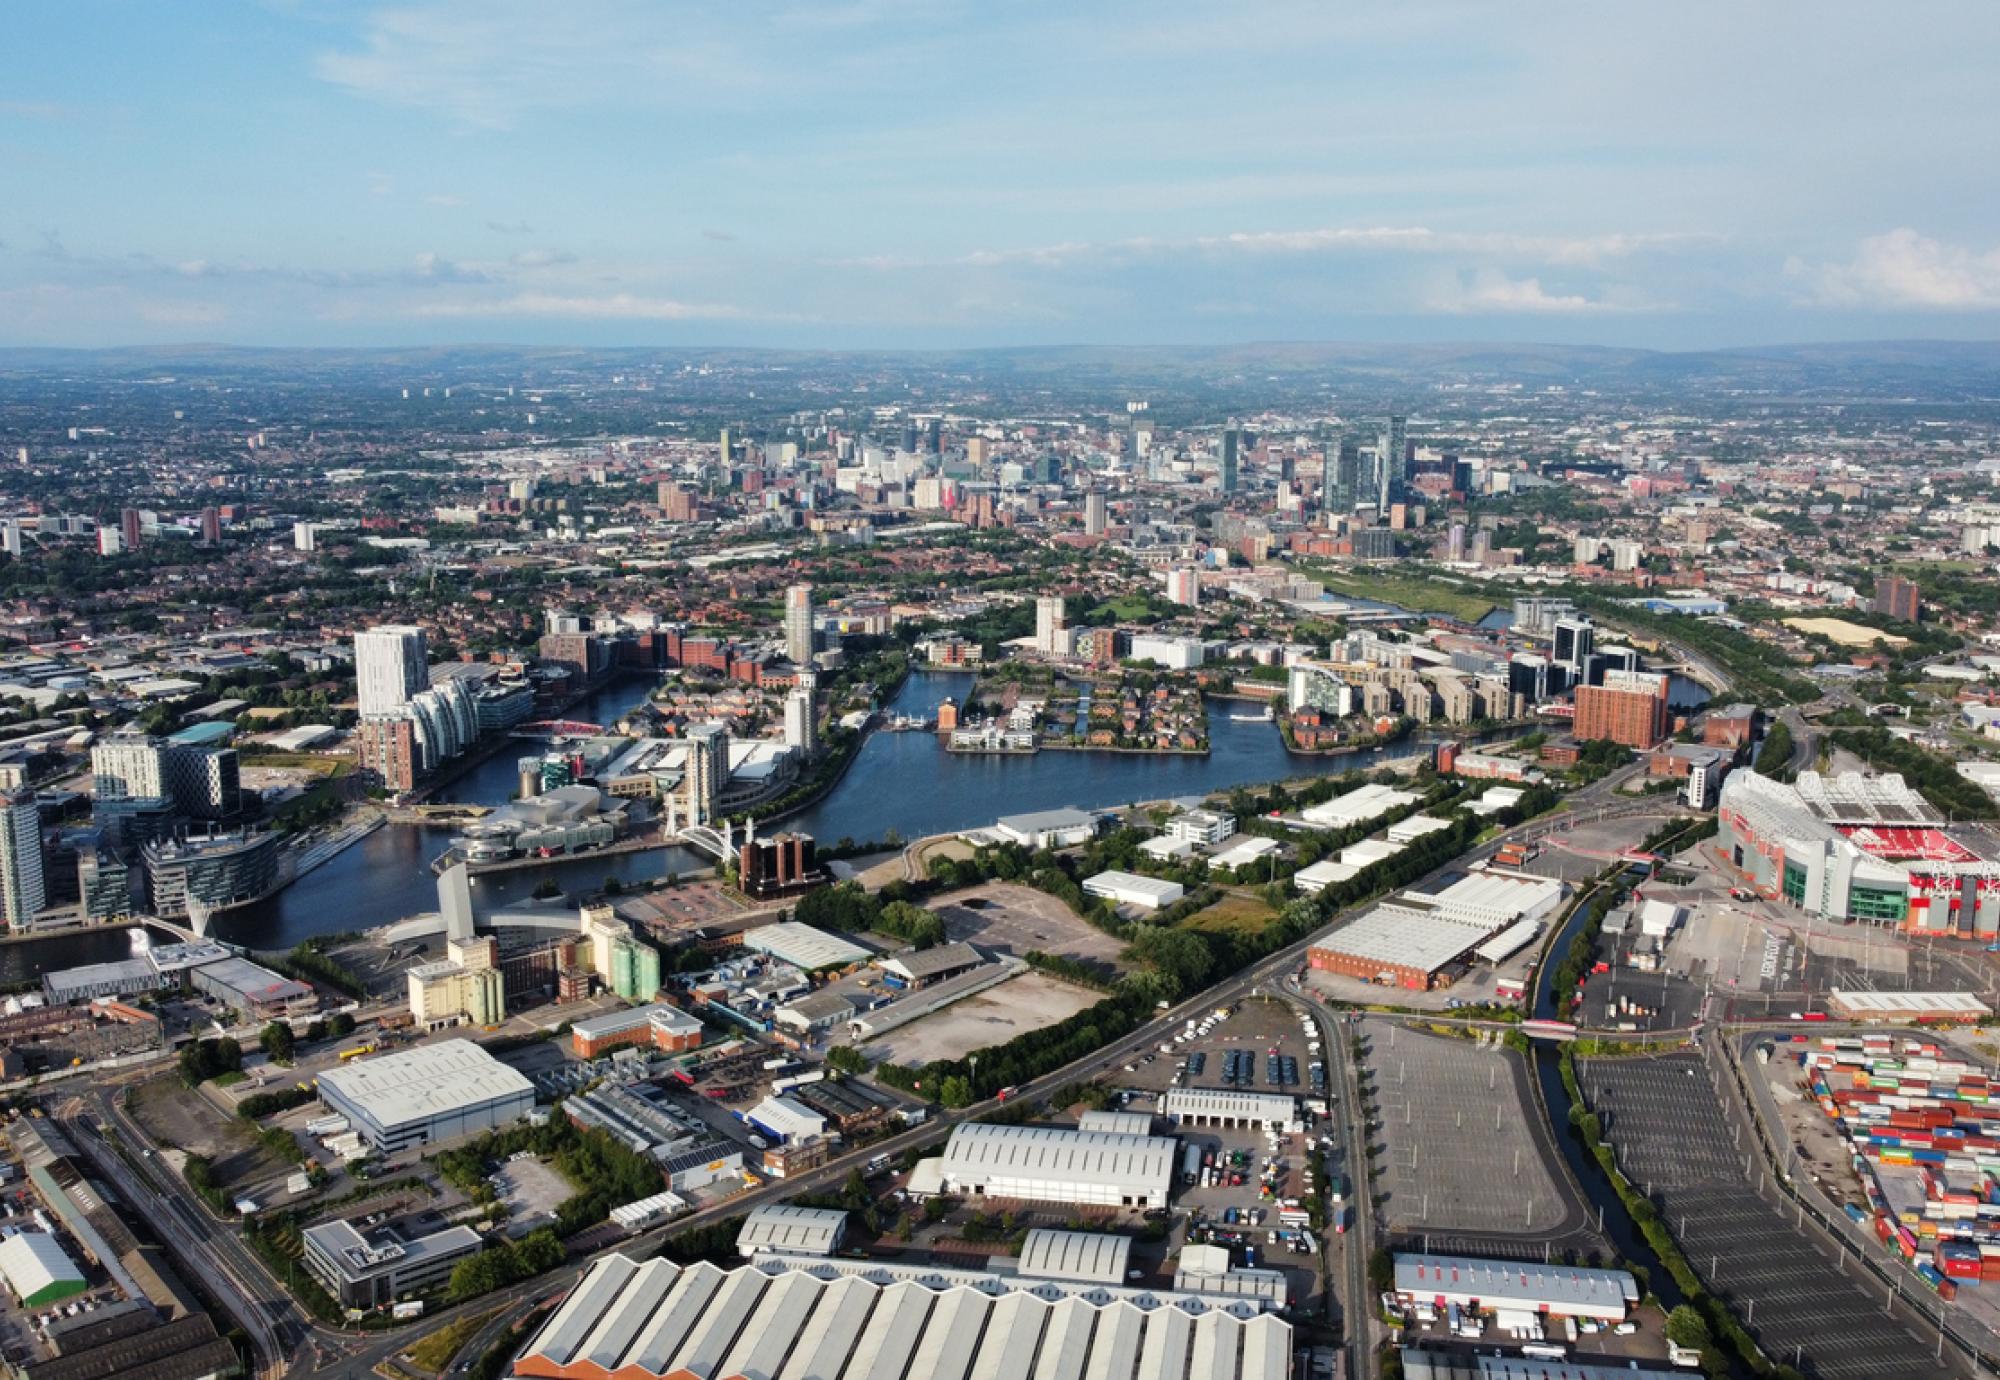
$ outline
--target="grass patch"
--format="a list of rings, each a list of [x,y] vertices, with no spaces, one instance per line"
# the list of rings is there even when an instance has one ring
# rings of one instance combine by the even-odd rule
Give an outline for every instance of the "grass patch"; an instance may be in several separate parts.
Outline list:
[[[1145,597],[1137,595],[1126,595],[1116,599],[1100,604],[1091,610],[1090,616],[1095,617],[1109,613],[1121,620],[1135,620],[1150,612],[1150,603]]]
[[[1336,571],[1313,565],[1307,572],[1334,594],[1391,603],[1416,612],[1439,613],[1469,623],[1476,623],[1497,607],[1488,596],[1451,582],[1414,573],[1367,570]]]
[[[464,1316],[430,1333],[409,1349],[407,1354],[411,1362],[420,1368],[434,1373],[443,1371],[468,1340],[497,1314],[497,1309],[483,1313]]]
[[[307,771],[324,778],[332,778],[343,774],[353,766],[350,762],[310,754],[263,751],[253,748],[240,754],[241,766]]]
[[[1262,930],[1276,915],[1274,909],[1258,897],[1231,893],[1214,904],[1188,918],[1184,923],[1185,927],[1211,932],[1226,933],[1254,933]]]
[[[215,1076],[211,1081],[219,1088],[227,1088],[245,1082],[249,1076],[241,1070],[229,1070]]]

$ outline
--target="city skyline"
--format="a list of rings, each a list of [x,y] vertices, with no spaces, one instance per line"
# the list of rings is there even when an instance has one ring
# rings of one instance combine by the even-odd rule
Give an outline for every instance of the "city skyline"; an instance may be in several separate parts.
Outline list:
[[[1934,7],[1921,27],[1859,5],[1739,12],[1709,5],[1650,15],[1570,5],[1524,14],[1432,3],[1385,15],[1270,5],[1224,18],[1185,7],[984,13],[873,1],[827,11],[757,6],[713,18],[610,0],[566,12],[566,29],[526,5],[420,1],[345,9],[272,3],[179,17],[82,6],[9,15],[0,31],[30,62],[0,104],[0,166],[17,192],[0,224],[0,345],[106,345],[206,340],[245,344],[577,343],[857,347],[1272,340],[1533,340],[1681,348],[1826,340],[2000,336],[2000,274],[1981,63],[2000,18],[1970,4]]]

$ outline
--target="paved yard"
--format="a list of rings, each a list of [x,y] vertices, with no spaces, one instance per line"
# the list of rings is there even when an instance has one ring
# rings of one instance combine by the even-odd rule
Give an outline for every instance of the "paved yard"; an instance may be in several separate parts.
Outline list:
[[[862,1047],[871,1059],[913,1064],[963,1056],[969,1052],[1002,1044],[1027,1031],[1044,1028],[1097,1003],[1101,994],[1029,971],[951,1005],[944,1010],[886,1033]]]

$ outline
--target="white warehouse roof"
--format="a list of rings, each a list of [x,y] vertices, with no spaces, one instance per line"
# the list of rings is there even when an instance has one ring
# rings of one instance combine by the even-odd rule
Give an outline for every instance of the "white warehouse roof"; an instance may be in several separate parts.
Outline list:
[[[1036,1126],[998,1125],[970,1122],[956,1126],[943,1153],[945,1179],[956,1184],[982,1184],[992,1181],[1056,1183],[1103,1188],[1117,1194],[1149,1194],[1155,1202],[1164,1203],[1175,1165],[1175,1142],[1169,1138],[1080,1131]]]
[[[1313,942],[1319,947],[1390,966],[1432,972],[1454,961],[1485,938],[1484,930],[1446,919],[1427,911],[1392,903],[1380,905],[1342,927],[1325,933]]]
[[[1133,1238],[1114,1233],[1033,1229],[1027,1233],[1019,1259],[1018,1272],[1021,1276],[1114,1284],[1123,1283],[1129,1266]]]
[[[785,921],[749,929],[742,940],[745,947],[771,955],[809,972],[827,968],[842,967],[871,958],[870,952],[843,939],[798,922]]]
[[[365,1059],[320,1073],[317,1081],[365,1110],[383,1127],[402,1126],[512,1097],[534,1098],[534,1088],[528,1079],[469,1040],[455,1039]]]
[[[1118,870],[1109,870],[1094,875],[1083,882],[1083,890],[1088,894],[1100,896],[1122,903],[1134,904],[1156,909],[1177,903],[1184,896],[1184,887],[1179,883]]]
[[[0,1270],[19,1301],[31,1300],[56,1284],[83,1284],[84,1277],[53,1236],[44,1232],[22,1231],[0,1242]]]
[[[830,1255],[838,1246],[846,1228],[848,1215],[845,1210],[780,1204],[757,1208],[747,1215],[737,1239],[737,1251],[746,1257],[759,1252],[820,1256]]]
[[[1325,828],[1338,828],[1374,818],[1419,801],[1421,796],[1374,783],[1369,783],[1343,795],[1306,808],[1301,812],[1302,818],[1313,825]]]
[[[1221,1117],[1264,1126],[1285,1124],[1297,1118],[1297,1101],[1292,1095],[1213,1088],[1177,1088],[1166,1091],[1161,1102],[1161,1113],[1169,1118],[1202,1117]]]
[[[1417,1299],[1442,1298],[1449,1303],[1476,1300],[1484,1307],[1516,1306],[1531,1311],[1544,1309],[1556,1315],[1620,1320],[1639,1299],[1635,1277],[1625,1271],[1493,1259],[1397,1253],[1394,1260],[1395,1292]]]

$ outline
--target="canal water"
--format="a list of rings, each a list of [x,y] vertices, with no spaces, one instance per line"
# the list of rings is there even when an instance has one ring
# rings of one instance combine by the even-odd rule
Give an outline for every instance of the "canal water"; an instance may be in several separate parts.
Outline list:
[[[1592,1209],[1602,1217],[1603,1233],[1623,1262],[1645,1268],[1651,1289],[1668,1311],[1684,1301],[1677,1284],[1644,1237],[1639,1234],[1605,1174],[1569,1122],[1572,1101],[1562,1079],[1557,1044],[1538,1040],[1531,1046],[1535,1077],[1551,1122],[1551,1132],[1572,1175]],[[1589,905],[1579,905],[1556,937],[1537,976],[1534,1016],[1539,1020],[1558,1019],[1553,981],[1555,969],[1586,921]]]

